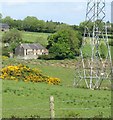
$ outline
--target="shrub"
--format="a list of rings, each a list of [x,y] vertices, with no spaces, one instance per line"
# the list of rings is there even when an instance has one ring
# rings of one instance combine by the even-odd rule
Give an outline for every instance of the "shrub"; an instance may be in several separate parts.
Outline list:
[[[54,54],[50,54],[48,55],[43,55],[39,56],[38,60],[39,59],[46,60],[51,60],[55,59]]]
[[[100,54],[102,58],[106,58],[108,50],[107,49],[106,45],[103,43],[101,43],[99,47],[101,48],[99,48],[100,50]]]
[[[113,46],[113,40],[110,40],[109,43],[110,46]]]
[[[8,80],[22,81],[27,82],[45,82],[49,84],[59,85],[58,84],[60,83],[60,79],[58,78],[54,78],[43,75],[39,69],[32,69],[27,66],[25,66],[21,64],[20,64],[16,66],[13,66],[13,65],[2,68],[1,72],[2,74],[0,76],[1,79]]]

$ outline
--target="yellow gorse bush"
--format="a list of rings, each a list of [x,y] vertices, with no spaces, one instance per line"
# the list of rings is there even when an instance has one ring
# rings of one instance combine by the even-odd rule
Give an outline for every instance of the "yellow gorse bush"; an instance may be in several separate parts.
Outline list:
[[[0,78],[6,80],[13,80],[17,81],[32,82],[45,82],[51,84],[58,85],[60,83],[60,79],[58,78],[49,77],[42,74],[40,70],[35,68],[33,69],[32,69],[27,66],[20,64],[16,66],[15,64],[15,66],[13,65],[2,68]]]
[[[7,56],[2,56],[0,59],[5,60],[9,59],[8,58]]]

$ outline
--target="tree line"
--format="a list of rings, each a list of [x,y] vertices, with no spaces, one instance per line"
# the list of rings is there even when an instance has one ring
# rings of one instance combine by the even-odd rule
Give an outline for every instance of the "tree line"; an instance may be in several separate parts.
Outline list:
[[[22,20],[18,20],[14,19],[9,16],[5,16],[7,17],[1,19],[2,24],[3,23],[7,23],[10,27],[10,29],[15,28],[19,30],[22,30],[32,32],[39,32],[50,33],[54,33],[60,29],[61,29],[67,26],[71,26],[70,25],[60,22],[53,22],[52,20],[50,21],[46,20],[48,21],[40,20],[36,17],[32,16],[28,16]],[[78,26],[74,26],[74,30],[76,27],[76,30]]]
[[[39,32],[50,33],[54,33],[61,29],[65,27],[69,27],[69,25],[72,29],[77,30],[78,30],[82,33],[84,32],[84,28],[88,22],[88,26],[89,30],[92,30],[93,24],[93,22],[90,22],[86,21],[82,22],[78,25],[70,25],[65,23],[59,22],[53,22],[52,20],[50,21],[39,20],[37,17],[32,16],[28,16],[26,17],[22,20],[18,20],[14,19],[9,16],[7,16],[4,18],[2,18],[2,14],[0,14],[0,22],[5,23],[7,23],[10,27],[10,29],[15,28],[19,30],[21,30],[33,32]],[[108,21],[106,23],[107,25],[107,29],[109,34],[112,34],[113,32],[113,24]],[[99,22],[101,23],[99,24],[100,28],[103,28],[105,23],[105,22],[100,22],[100,21],[101,20],[97,20],[96,23],[100,23]]]

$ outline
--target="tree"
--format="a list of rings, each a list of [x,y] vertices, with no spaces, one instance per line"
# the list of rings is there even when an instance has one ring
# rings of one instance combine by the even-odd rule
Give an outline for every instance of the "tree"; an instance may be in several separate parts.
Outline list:
[[[27,16],[23,21],[23,26],[24,30],[29,31],[36,31],[37,27],[36,25],[37,23],[37,18],[35,17]]]
[[[23,21],[21,20],[15,20],[15,28],[19,30],[23,30]]]
[[[90,33],[93,29],[93,22],[91,21],[83,21],[85,22],[81,22],[79,26],[79,30],[83,33],[84,33],[84,29],[87,25],[88,31],[90,31]]]
[[[28,16],[23,20],[23,27],[25,31],[38,32],[42,32],[45,27],[45,22],[42,20],[38,20],[36,17]]]
[[[3,19],[2,20],[3,23],[7,23],[10,27],[10,28],[14,28],[14,24],[15,24],[13,19],[9,16],[7,16]]]
[[[45,30],[46,28],[45,32],[50,33],[54,33],[55,31],[56,25],[57,24],[51,21],[47,21],[46,23]]]
[[[0,12],[0,22],[2,22],[2,14]]]
[[[83,33],[84,32],[84,28],[87,27],[89,32],[92,32],[94,26],[94,22],[90,21],[83,21],[85,22],[81,22],[79,26],[79,30]],[[104,28],[105,24],[104,22],[98,19],[98,20],[95,21],[95,24],[98,25],[99,29],[102,30]]]
[[[48,37],[48,44],[47,48],[49,49],[50,54],[54,54],[55,59],[62,59],[69,58],[73,58],[78,55],[79,55],[79,49],[81,45],[81,34],[76,31],[72,30],[74,29],[69,28],[68,29],[64,29],[60,30],[52,35]]]
[[[18,46],[19,43],[22,42],[22,36],[20,32],[16,29],[11,29],[11,30],[3,34],[3,35],[2,39],[3,43],[8,43],[9,45],[8,50],[9,48],[9,53],[10,51],[13,52],[16,46]]]

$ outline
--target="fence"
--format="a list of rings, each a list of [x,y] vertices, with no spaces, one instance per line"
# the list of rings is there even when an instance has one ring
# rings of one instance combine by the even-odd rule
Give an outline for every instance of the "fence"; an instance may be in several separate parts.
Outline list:
[[[8,113],[10,111],[17,111],[15,112],[19,111],[17,112],[21,111],[25,112],[26,111],[29,109],[33,111],[36,111],[37,112],[37,116],[36,114],[31,116],[32,117],[47,118],[62,118],[69,117],[67,118],[72,117],[70,118],[75,117],[75,118],[80,116],[79,115],[77,112],[78,111],[84,112],[88,112],[90,115],[90,112],[94,111],[92,112],[96,111],[95,110],[99,112],[99,111],[103,111],[103,110],[106,111],[106,110],[109,111],[112,109],[109,106],[104,108],[101,106],[102,107],[95,106],[97,107],[73,107],[72,105],[68,107],[62,107],[62,103],[65,104],[63,103],[68,103],[74,102],[71,100],[57,101],[56,102],[53,96],[50,96],[49,101],[50,102],[41,103],[41,102],[30,107],[29,105],[29,108],[24,106],[19,108],[18,106],[18,108],[14,108],[4,109],[3,111],[7,112]],[[73,101],[76,103],[85,103],[85,104],[89,102],[90,101],[90,102],[94,102],[96,101],[94,100],[75,100],[77,101]],[[103,112],[101,112],[96,116],[99,117],[104,117],[102,113]],[[40,107],[43,103],[45,106],[45,108],[40,108]],[[95,102],[101,102],[99,100]],[[66,117],[67,112],[68,114]],[[30,117],[29,115],[28,117]]]

